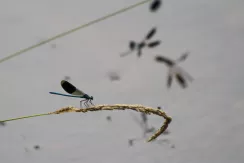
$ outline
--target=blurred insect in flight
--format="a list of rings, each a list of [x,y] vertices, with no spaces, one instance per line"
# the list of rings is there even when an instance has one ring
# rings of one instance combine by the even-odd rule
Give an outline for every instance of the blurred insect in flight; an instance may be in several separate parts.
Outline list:
[[[178,65],[179,62],[186,60],[189,54],[189,52],[185,52],[176,60],[175,61],[163,56],[159,56],[159,55],[155,57],[155,61],[159,63],[163,63],[169,68],[167,82],[167,87],[170,88],[172,83],[172,82],[174,76],[182,88],[186,88],[187,86],[186,80],[191,81],[193,81],[193,78],[185,71],[180,67]]]
[[[162,3],[161,0],[155,0],[150,4],[150,8],[149,8],[151,12],[155,12],[158,11],[158,10],[160,7]]]
[[[135,50],[137,50],[137,54],[139,58],[140,57],[142,53],[142,49],[146,47],[151,48],[153,48],[159,45],[160,45],[161,41],[159,40],[154,41],[150,42],[147,42],[155,35],[156,31],[156,27],[153,27],[147,34],[143,40],[139,43],[137,43],[134,41],[130,41],[129,44],[129,50],[130,48],[129,52],[124,53],[119,56],[123,57],[126,56]]]

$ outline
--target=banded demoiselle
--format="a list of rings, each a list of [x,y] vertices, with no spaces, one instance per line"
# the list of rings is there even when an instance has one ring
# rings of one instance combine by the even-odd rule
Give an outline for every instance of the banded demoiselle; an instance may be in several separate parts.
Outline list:
[[[82,98],[85,100],[81,100],[80,102],[80,106],[82,109],[82,102],[84,102],[84,104],[87,108],[88,106],[88,102],[93,105],[93,103],[91,101],[93,100],[93,96],[90,96],[87,94],[78,89],[73,85],[67,81],[66,80],[62,80],[61,83],[62,88],[68,93],[72,95],[70,95],[54,92],[48,92],[51,94],[59,95],[63,96],[72,97],[78,98]]]

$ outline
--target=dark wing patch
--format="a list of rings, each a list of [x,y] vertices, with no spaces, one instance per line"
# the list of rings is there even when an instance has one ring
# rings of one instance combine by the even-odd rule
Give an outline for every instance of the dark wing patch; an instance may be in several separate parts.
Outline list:
[[[186,88],[187,86],[185,79],[179,74],[176,74],[176,78],[182,88]]]
[[[160,45],[161,41],[159,40],[155,41],[154,41],[150,43],[147,44],[149,45],[146,45],[150,48],[153,48],[159,45]]]
[[[74,86],[70,83],[68,81],[62,80],[61,83],[62,88],[68,93],[71,94],[75,92],[76,91],[76,87]]]
[[[184,53],[176,60],[181,61],[182,61],[186,60],[187,56],[188,58],[189,52],[186,52]]]
[[[154,36],[156,32],[156,27],[155,27],[151,29],[146,36],[146,38],[144,39],[148,40],[152,38]]]
[[[161,0],[154,0],[154,2],[152,2],[150,6],[150,10],[151,12],[155,12],[160,8],[161,4]]]
[[[170,88],[172,83],[172,77],[170,73],[168,76],[167,83],[167,87]]]
[[[173,66],[174,64],[174,62],[167,58],[162,56],[156,56],[155,59],[155,61],[167,64],[167,66]]]
[[[85,93],[78,89],[70,83],[68,81],[62,80],[61,83],[62,88],[68,93],[74,95],[81,95],[79,96],[85,95]]]

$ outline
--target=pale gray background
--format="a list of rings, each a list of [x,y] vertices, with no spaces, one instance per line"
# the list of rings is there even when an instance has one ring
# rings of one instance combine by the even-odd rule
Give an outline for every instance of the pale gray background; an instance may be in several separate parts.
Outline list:
[[[112,18],[94,25],[35,49],[1,64],[0,69],[1,78],[0,83],[0,119],[9,118],[53,111],[62,107],[70,105],[79,106],[79,100],[60,96],[49,95],[49,91],[64,92],[59,84],[65,75],[70,75],[72,83],[89,94],[94,95],[94,104],[113,104],[117,103],[138,104],[155,107],[160,105],[174,119],[169,127],[171,134],[166,136],[161,136],[160,139],[166,138],[176,145],[174,150],[166,144],[162,146],[155,143],[145,143],[143,139],[130,149],[127,143],[127,139],[141,136],[142,132],[130,117],[131,111],[99,112],[84,114],[71,113],[58,116],[54,115],[10,122],[4,127],[0,126],[0,162],[5,163],[61,163],[74,162],[95,163],[99,162],[114,163],[164,163],[242,163],[244,159],[244,126],[243,110],[244,100],[243,81],[244,77],[243,68],[244,59],[243,55],[244,29],[244,0],[165,0],[163,6],[158,13],[153,14],[148,11],[149,3]],[[124,7],[138,2],[138,0],[44,0],[2,0],[0,6],[0,58],[4,57],[18,50],[29,46],[42,40],[90,21]],[[154,62],[153,58],[157,54],[162,54],[174,59],[186,50],[191,51],[190,57],[180,65],[196,79],[188,89],[183,90],[174,82],[171,90],[166,90],[166,76],[167,70],[165,66]],[[141,40],[144,34],[154,26],[158,26],[158,34],[154,37],[162,39],[163,43],[154,50],[145,50],[142,57],[138,59],[135,54],[122,58],[118,57],[120,53],[126,51],[129,39]],[[113,70],[118,71],[122,77],[122,81],[111,83],[105,73]],[[149,123],[159,128],[164,120],[156,116],[151,116]],[[107,114],[112,115],[113,123],[107,122],[105,118]],[[41,147],[41,151],[35,151],[32,147],[38,143]],[[54,42],[58,46],[54,49],[50,47]],[[24,148],[28,148],[30,152],[25,152]]]

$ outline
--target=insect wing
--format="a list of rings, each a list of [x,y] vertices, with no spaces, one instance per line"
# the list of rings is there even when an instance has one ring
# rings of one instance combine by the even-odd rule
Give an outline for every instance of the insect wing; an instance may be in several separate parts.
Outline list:
[[[156,56],[155,59],[155,61],[167,64],[169,66],[173,66],[174,64],[174,62],[167,58],[163,56]]]
[[[173,79],[171,74],[168,74],[167,85],[168,88],[170,88],[172,83],[172,79]]]
[[[182,88],[186,88],[187,86],[187,84],[184,78],[181,74],[176,74],[176,78]]]
[[[152,38],[155,34],[156,32],[156,28],[155,27],[151,29],[146,36],[146,40],[148,40]]]
[[[149,42],[147,46],[150,48],[153,48],[159,45],[160,45],[161,42],[162,41],[159,40],[155,41],[150,43]]]
[[[126,56],[132,52],[130,51],[120,54],[120,57],[122,57]]]
[[[61,83],[62,88],[68,93],[74,95],[82,96],[86,94],[85,93],[78,89],[70,83],[68,81],[62,80]]]
[[[180,62],[186,60],[189,55],[189,52],[186,52],[184,53],[178,58],[176,62]]]
[[[156,11],[160,8],[161,4],[161,0],[153,0],[155,1],[151,3],[150,8],[151,12],[155,12]]]
[[[187,72],[183,69],[181,67],[177,66],[177,71],[186,79],[191,82],[195,79]]]

